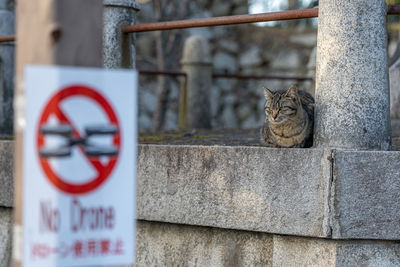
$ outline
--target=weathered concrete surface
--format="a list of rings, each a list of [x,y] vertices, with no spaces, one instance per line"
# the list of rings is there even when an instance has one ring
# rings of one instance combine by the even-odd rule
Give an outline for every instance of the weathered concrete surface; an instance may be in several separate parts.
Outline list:
[[[0,185],[1,183],[0,190],[0,206],[5,207],[13,207],[13,196],[14,192],[13,187],[14,159],[14,141],[0,141]]]
[[[139,6],[135,0],[104,0],[104,26],[103,30],[104,34],[103,39],[104,44],[103,53],[104,68],[134,68],[136,60],[135,39],[135,34],[123,34],[122,29],[124,26],[131,25],[136,23],[136,13],[139,9]]]
[[[144,220],[219,227],[224,228],[250,230],[266,232],[310,236],[325,237],[329,235],[327,197],[329,193],[330,170],[329,153],[321,149],[280,149],[259,147],[182,146],[139,145],[138,157],[138,218]]]
[[[11,266],[11,262],[12,256],[11,258],[12,246],[12,210],[13,209],[9,208],[0,207],[0,266],[2,266],[6,267]]]
[[[400,266],[400,243],[396,242],[386,241],[338,241],[337,245],[337,249],[336,266],[347,266],[374,267],[378,266],[391,267],[395,267]]]
[[[334,165],[333,172],[334,182],[331,207],[332,207],[332,216],[333,238],[387,239],[400,239],[400,152],[396,151],[337,151],[334,156]]]
[[[137,227],[137,255],[136,266],[228,266],[272,266],[272,252],[273,248],[272,239],[272,235],[267,234],[242,231],[218,229],[214,228],[171,224],[139,221]]]
[[[183,225],[142,221],[138,221],[136,267],[145,266],[277,266],[301,266],[318,267],[322,266],[331,267],[348,267],[358,266],[362,267],[389,266],[400,266],[400,243],[389,241],[357,240],[335,240],[266,234],[262,233]]]
[[[274,235],[273,240],[273,266],[291,266],[295,267],[300,266],[318,267],[323,266],[329,267],[333,266],[342,267],[351,267],[355,266],[366,267],[373,267],[380,266],[391,267],[400,266],[400,243],[389,241],[382,241],[360,240],[356,241],[338,240],[331,240],[312,238],[307,238],[287,236],[282,236]]]
[[[386,150],[390,148],[389,101],[389,88],[387,60],[386,11],[385,1],[377,0],[360,0],[356,1],[340,0],[319,0],[319,6],[316,87],[315,131],[314,145],[318,147],[324,147],[356,149],[369,149]]]
[[[328,160],[329,150],[315,149],[280,149],[259,147],[183,146],[140,145],[138,165],[138,215],[139,219],[236,229],[274,233],[320,237],[330,237],[331,231],[333,239],[375,239],[400,240],[400,229],[398,225],[400,218],[400,151],[335,151],[333,167]],[[13,207],[13,161],[14,141],[0,141],[0,206]],[[333,170],[333,180],[330,184],[331,166]]]
[[[318,267],[325,266],[325,267],[332,266],[336,266],[336,248],[337,244],[335,241],[313,238],[308,238],[285,236],[273,235],[273,266],[297,267],[298,266]]]

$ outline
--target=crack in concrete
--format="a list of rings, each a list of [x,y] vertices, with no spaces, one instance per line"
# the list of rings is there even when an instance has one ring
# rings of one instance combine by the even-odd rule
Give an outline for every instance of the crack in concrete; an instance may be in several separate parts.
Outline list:
[[[334,200],[335,190],[334,167],[334,163],[336,151],[334,149],[330,149],[325,151],[324,155],[323,160],[327,160],[329,163],[326,172],[322,171],[323,177],[329,176],[324,194],[325,194],[324,207],[323,232],[326,234],[326,237],[332,238],[334,229],[334,217],[333,219],[334,213]],[[325,166],[322,163],[321,166]]]
[[[330,237],[334,239],[334,236],[340,236],[340,228],[338,220],[335,219],[336,216],[335,211],[335,201],[336,185],[335,164],[336,151],[337,150],[333,149],[329,152],[331,153],[330,168],[330,175],[328,196],[327,197],[329,210],[328,215],[329,220],[328,223],[330,230]]]

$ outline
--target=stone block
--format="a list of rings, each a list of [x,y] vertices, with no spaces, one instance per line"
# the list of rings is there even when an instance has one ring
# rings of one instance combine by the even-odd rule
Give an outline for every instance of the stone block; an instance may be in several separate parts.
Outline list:
[[[203,227],[141,221],[137,223],[137,254],[136,267],[145,266],[253,266],[272,266],[272,235],[261,233]]]
[[[13,196],[14,192],[13,187],[14,159],[14,141],[0,141],[0,185],[1,183],[0,190],[0,206],[7,207],[13,207]]]
[[[274,235],[273,240],[274,247],[273,252],[273,266],[281,266],[292,267],[303,266],[314,267],[327,266],[325,267],[335,266],[336,256],[336,243],[330,240],[311,238],[294,237]]]
[[[284,70],[291,69],[299,68],[301,65],[301,60],[300,56],[298,52],[294,50],[283,50],[279,52],[278,52],[276,56],[273,60],[271,64],[271,68]]]
[[[331,267],[335,266],[340,267],[350,267],[354,266],[371,267],[381,266],[390,267],[400,266],[400,246],[399,242],[387,241],[359,240],[330,240],[324,239],[274,235],[273,240],[273,266],[302,266],[317,267],[322,266]]]
[[[383,239],[400,240],[400,230],[399,226],[400,216],[400,151],[337,151],[334,156],[333,174],[332,201],[331,205],[332,211],[332,218],[333,238],[376,239]]]
[[[338,241],[337,248],[336,266],[354,266],[373,267],[377,266],[392,267],[400,266],[400,245],[398,242],[386,241],[374,241],[360,240],[358,241]]]
[[[232,3],[226,2],[215,1],[212,6],[211,9],[213,16],[217,17],[218,16],[226,16],[230,14],[230,11],[232,7],[231,4]]]
[[[213,68],[218,71],[220,72],[224,72],[235,73],[238,71],[238,66],[235,57],[227,53],[223,52],[219,52],[214,55],[213,62]]]
[[[154,93],[149,90],[142,90],[139,96],[139,101],[140,99],[139,106],[139,110],[143,112],[151,113],[154,112],[155,107],[157,99],[156,93]],[[156,88],[158,86],[154,84],[154,88]]]
[[[240,55],[239,59],[239,63],[241,67],[245,68],[258,66],[262,64],[263,63],[263,59],[262,57],[260,48],[256,46],[252,46],[250,49],[244,52]]]
[[[13,209],[9,208],[0,207],[0,266],[2,266],[6,267],[11,266],[12,254],[12,219],[12,210]]]
[[[237,54],[239,51],[239,46],[237,42],[231,40],[225,39],[220,39],[222,40],[218,40],[217,46],[221,49],[232,54]]]
[[[298,235],[327,237],[330,233],[327,223],[328,202],[324,197],[328,195],[330,176],[330,163],[328,159],[329,151],[318,149],[282,149],[258,147],[184,146],[139,145],[138,162],[138,218],[144,220],[219,227],[224,228]]]
[[[316,46],[317,42],[317,34],[315,33],[305,33],[301,34],[292,35],[289,37],[289,41],[294,44],[299,45],[300,45],[312,48],[312,47]]]
[[[357,240],[337,240],[279,235],[272,235],[264,233],[222,229],[217,228],[182,225],[155,222],[139,221],[137,225],[137,246],[136,267],[145,266],[250,266],[284,266],[293,267],[302,266],[317,267],[321,266],[332,267],[336,266],[340,267],[361,266],[365,267],[386,266],[400,266],[400,243],[391,241]]]

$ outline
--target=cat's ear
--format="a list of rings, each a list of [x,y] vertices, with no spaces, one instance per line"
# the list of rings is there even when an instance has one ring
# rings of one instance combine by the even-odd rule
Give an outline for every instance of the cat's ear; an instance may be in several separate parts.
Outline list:
[[[286,97],[290,97],[295,100],[296,100],[300,99],[298,97],[298,90],[296,86],[294,85],[292,85],[285,94]]]
[[[265,98],[268,99],[274,98],[273,97],[274,93],[272,92],[267,88],[263,86]]]

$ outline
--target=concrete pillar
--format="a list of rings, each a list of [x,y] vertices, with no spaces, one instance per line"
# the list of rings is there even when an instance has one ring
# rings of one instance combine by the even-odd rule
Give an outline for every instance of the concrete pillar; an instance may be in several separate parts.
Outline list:
[[[198,36],[192,36],[187,39],[184,45],[183,57],[181,62],[183,70],[187,75],[187,105],[186,128],[211,128],[211,117],[210,96],[210,92],[212,80],[212,63],[209,43],[205,38]]]
[[[319,0],[318,38],[316,84],[316,104],[314,142],[314,146],[321,147],[332,147],[348,149],[375,149],[386,150],[390,148],[389,91],[387,59],[386,10],[385,0],[360,0],[356,1],[340,0]]]
[[[13,135],[13,101],[14,79],[14,43],[10,42],[11,43],[0,43],[0,135]],[[15,35],[14,24],[14,13],[6,9],[10,5],[8,1],[0,0],[0,36],[11,35]]]
[[[390,118],[393,120],[399,120],[400,118],[400,58],[389,68],[390,88]]]
[[[314,80],[305,82],[304,86],[305,86],[306,91],[310,93],[311,95],[315,97],[315,85],[316,65],[316,61],[317,47],[315,46],[312,51],[310,55],[309,60],[307,64],[307,75],[313,78],[313,79]]]
[[[104,0],[104,45],[103,60],[105,68],[135,68],[136,57],[135,44],[135,35],[131,33],[127,34],[122,34],[122,28],[127,25],[131,25],[136,23],[136,13],[139,9],[139,6],[135,0]]]

